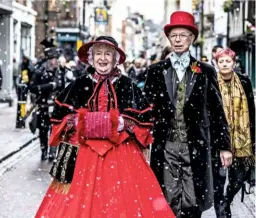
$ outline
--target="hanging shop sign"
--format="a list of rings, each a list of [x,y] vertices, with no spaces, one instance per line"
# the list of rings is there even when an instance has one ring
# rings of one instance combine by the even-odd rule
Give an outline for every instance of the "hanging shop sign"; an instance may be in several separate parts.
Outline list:
[[[96,8],[95,9],[95,23],[98,24],[108,24],[108,13],[106,8],[98,7]]]

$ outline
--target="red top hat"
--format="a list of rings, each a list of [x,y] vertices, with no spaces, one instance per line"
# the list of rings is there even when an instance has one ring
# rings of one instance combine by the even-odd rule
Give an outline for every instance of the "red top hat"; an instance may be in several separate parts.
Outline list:
[[[168,37],[170,30],[176,27],[183,27],[191,31],[195,36],[195,41],[198,36],[198,29],[195,25],[195,21],[193,15],[187,12],[183,11],[177,11],[173,13],[172,13],[170,17],[170,24],[165,25],[164,27],[164,31],[167,37]]]
[[[118,47],[118,43],[115,40],[115,39],[109,36],[100,36],[94,41],[92,41],[82,45],[79,49],[78,52],[78,56],[81,62],[88,63],[88,52],[90,47],[94,44],[95,44],[99,43],[108,45],[114,48],[120,55],[119,64],[121,64],[125,62],[126,56],[123,50],[122,50]]]

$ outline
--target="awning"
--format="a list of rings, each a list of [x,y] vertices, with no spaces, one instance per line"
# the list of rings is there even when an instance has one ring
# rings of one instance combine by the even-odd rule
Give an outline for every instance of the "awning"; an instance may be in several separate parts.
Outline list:
[[[79,33],[80,29],[79,31],[79,28],[57,28],[55,29],[56,33]]]
[[[26,22],[21,22],[22,27],[31,28],[32,28],[32,25]]]
[[[65,35],[58,35],[57,37],[57,41],[64,42],[74,42],[78,40],[78,37],[77,36]]]
[[[251,42],[249,43],[255,44],[255,34],[253,33],[248,33],[244,35],[242,35],[235,37],[230,38],[230,43],[242,42],[245,43]]]

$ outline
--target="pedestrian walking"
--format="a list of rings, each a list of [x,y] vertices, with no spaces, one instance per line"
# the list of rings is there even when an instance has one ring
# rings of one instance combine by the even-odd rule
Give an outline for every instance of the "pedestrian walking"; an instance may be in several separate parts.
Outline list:
[[[163,50],[161,54],[160,60],[165,60],[163,59],[169,58],[171,51],[172,53],[171,46],[166,46]]]
[[[35,217],[61,218],[65,217],[76,218],[82,217],[91,218],[118,218],[122,217],[163,218],[170,218],[174,216],[166,201],[159,185],[153,173],[142,154],[141,148],[147,147],[153,140],[150,131],[152,127],[151,107],[142,94],[141,90],[133,83],[131,79],[121,74],[117,66],[123,64],[126,57],[124,52],[119,48],[117,42],[112,37],[100,36],[95,40],[83,45],[78,51],[78,55],[81,61],[90,64],[91,71],[78,78],[67,87],[56,100],[54,112],[52,117],[53,129],[50,141],[52,146],[60,146],[56,164],[52,167],[51,174],[54,178]]]
[[[29,57],[23,54],[22,60],[20,68],[21,69],[19,79],[19,85],[20,87],[18,91],[18,96],[20,96],[20,92],[24,92],[25,97],[26,98],[22,100],[27,100],[29,89],[29,85],[31,81],[33,75],[34,69],[34,68]]]
[[[138,81],[138,76],[141,72],[142,58],[137,58],[139,59],[134,60],[132,64],[131,64],[129,69],[128,69],[127,73],[130,79],[131,78],[136,84]]]
[[[51,104],[51,100],[53,103],[54,93],[52,92],[56,91],[57,84],[56,79],[58,64],[58,58],[60,53],[59,48],[53,47],[51,48],[46,48],[44,51],[45,59],[47,60],[40,68],[36,69],[35,73],[34,73],[30,83],[30,91],[36,95],[36,102],[34,102],[37,106],[37,110],[34,114],[32,122],[37,124],[35,125],[39,130],[40,147],[42,152],[41,156],[41,160],[46,160],[48,155],[48,134],[50,126],[50,120],[49,107]],[[50,148],[49,155],[49,160],[52,161],[54,160],[56,153],[56,148]]]
[[[216,55],[216,59],[219,70],[218,77],[218,82],[222,97],[224,109],[230,132],[233,157],[233,163],[228,170],[228,184],[225,196],[224,195],[224,187],[226,180],[226,174],[221,175],[217,169],[213,170],[214,175],[215,201],[215,209],[217,218],[232,218],[230,206],[235,196],[246,181],[251,185],[255,185],[255,165],[255,105],[251,81],[247,76],[234,71],[236,60],[235,52],[228,48],[218,52]],[[218,168],[219,164],[216,160],[212,165]]]
[[[58,61],[59,61],[58,73],[57,76],[58,77],[57,84],[58,89],[60,92],[66,87],[70,84],[70,82],[74,81],[74,79],[75,79],[72,71],[67,66],[69,65],[66,62],[66,58],[64,56],[60,56]],[[59,94],[58,92],[56,96]]]
[[[155,173],[164,191],[167,200],[177,217],[192,218],[197,218],[201,217],[201,213],[211,207],[213,203],[213,183],[211,161],[211,151],[213,148],[217,150],[224,166],[227,167],[232,163],[232,157],[228,127],[223,108],[220,93],[217,82],[216,73],[213,67],[197,60],[190,55],[189,48],[198,36],[198,29],[194,23],[194,17],[189,12],[177,11],[171,15],[169,24],[165,25],[164,30],[170,42],[172,53],[171,51],[170,57],[148,67],[148,74],[144,90],[149,101],[154,105],[153,110],[153,115],[155,119],[154,134],[155,139],[152,146],[151,159],[151,166]]]
[[[217,73],[219,71],[216,60],[216,54],[223,49],[223,46],[219,45],[215,45],[212,49],[212,55],[211,64],[215,69]]]

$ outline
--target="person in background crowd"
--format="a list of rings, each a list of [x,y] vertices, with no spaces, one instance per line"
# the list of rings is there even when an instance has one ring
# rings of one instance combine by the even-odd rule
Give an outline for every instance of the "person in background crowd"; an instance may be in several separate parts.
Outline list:
[[[13,89],[14,87],[16,94],[17,92],[17,86],[19,75],[19,67],[16,59],[14,56],[13,61]]]
[[[30,91],[36,95],[37,100],[36,104],[38,105],[37,114],[37,121],[39,132],[40,145],[41,151],[41,160],[46,160],[48,157],[48,134],[50,125],[50,121],[49,106],[51,105],[51,101],[53,101],[54,96],[53,92],[56,91],[57,83],[56,79],[58,68],[58,59],[60,55],[60,50],[55,47],[50,48],[45,48],[44,53],[46,62],[39,68],[34,73],[30,83]],[[53,161],[55,157],[56,153],[56,149],[51,147],[49,151],[49,161]]]
[[[140,73],[137,77],[137,87],[141,88],[142,90],[143,88],[144,87],[147,75],[147,71],[145,70],[143,71],[142,69]]]
[[[142,89],[144,87],[147,73],[146,69],[147,69],[148,64],[147,59],[141,59],[140,69],[137,73],[136,80],[137,82],[137,86]]]
[[[187,12],[177,11],[172,14],[170,18],[170,24],[165,25],[164,30],[170,42],[172,51],[169,58],[163,60],[153,65],[148,68],[148,75],[145,86],[144,91],[148,100],[153,106],[153,117],[155,118],[154,135],[154,142],[152,146],[151,159],[150,163],[164,191],[167,200],[170,206],[173,210],[177,218],[200,218],[203,211],[209,209],[213,203],[213,183],[211,161],[211,150],[216,149],[222,162],[223,166],[228,167],[232,162],[232,157],[229,132],[227,123],[221,100],[221,96],[217,82],[216,73],[213,67],[197,60],[190,55],[189,48],[198,36],[199,31],[195,24],[193,15]],[[209,139],[213,139],[211,143]]]
[[[204,55],[201,57],[201,61],[204,62],[208,63],[209,60],[208,60],[207,56]]]
[[[59,64],[58,68],[58,72],[57,76],[59,81],[58,80],[58,85],[56,86],[58,86],[60,91],[64,90],[64,89],[69,83],[67,81],[66,76],[69,72],[72,73],[71,70],[69,70],[66,66],[67,64],[66,59],[62,54],[58,59]],[[57,93],[56,97],[58,95]]]
[[[139,59],[134,60],[132,64],[127,72],[128,76],[136,83],[137,83],[137,75],[139,75],[140,74],[141,66],[142,59],[141,58],[137,58]]]
[[[78,72],[79,77],[80,76],[86,72],[86,70],[89,65],[87,65],[79,60],[78,56],[75,56],[75,60],[74,58],[76,64],[76,68]]]
[[[147,53],[146,51],[140,51],[139,58],[144,59],[146,59]]]
[[[77,218],[81,217],[88,218],[130,218],[134,217],[149,218],[175,218],[166,201],[159,185],[141,150],[149,145],[153,139],[151,133],[152,126],[151,107],[143,95],[130,78],[123,76],[118,68],[125,61],[126,55],[119,47],[114,38],[107,36],[100,36],[96,40],[84,44],[78,51],[78,55],[81,61],[90,65],[90,71],[74,81],[57,97],[54,112],[52,117],[53,129],[50,140],[50,146],[60,146],[56,164],[52,168],[51,174],[54,178],[35,217],[61,218],[68,217]]]
[[[158,60],[157,58],[157,54],[154,54],[150,56],[150,64],[153,64],[157,62]]]
[[[70,61],[66,64],[66,68],[67,70],[65,76],[65,82],[66,80],[65,87],[66,87],[72,82],[76,79],[76,65],[74,61]]]
[[[172,51],[171,46],[166,46],[163,50],[161,55],[160,60],[165,60],[163,59],[169,58],[170,54]]]
[[[77,65],[75,61],[71,60],[72,61],[69,61],[67,65],[70,70],[72,71],[74,79],[75,79],[82,75],[82,71],[78,70]]]
[[[27,56],[23,55],[22,59],[21,68],[21,72],[20,83],[25,84],[29,84],[29,83],[31,80],[33,73],[34,69],[30,60]]]
[[[241,58],[240,60],[239,56],[236,56],[236,62],[235,66],[234,71],[241,74],[245,74],[245,71],[243,66],[242,63]]]
[[[244,182],[249,179],[255,177],[255,173],[251,178],[250,174],[254,173],[255,161],[255,106],[251,80],[245,75],[243,75],[234,71],[236,57],[235,52],[228,48],[217,52],[215,59],[219,69],[218,78],[218,82],[222,97],[226,118],[228,122],[229,130],[231,137],[231,141],[233,157],[233,163],[228,170],[228,180],[229,180],[225,196],[224,195],[224,187],[226,180],[226,176],[220,175],[218,169],[213,171],[214,175],[215,197],[215,209],[217,218],[232,218],[230,206],[235,196],[241,188]],[[219,164],[214,161],[213,165],[219,169]]]
[[[21,71],[20,69],[19,81],[18,79],[19,84],[25,85],[24,90],[25,95],[27,101],[29,94],[29,88],[32,77],[35,71],[35,67],[32,65],[31,61],[27,56],[23,55],[22,59],[21,68],[20,66]],[[30,99],[32,103],[34,101],[33,96],[34,95],[30,95]],[[18,95],[19,97],[19,92]]]
[[[219,71],[216,61],[216,55],[219,51],[223,49],[223,46],[219,45],[215,45],[212,49],[212,57],[211,64],[215,69],[217,73]]]
[[[130,68],[131,68],[132,64],[132,62],[131,61],[127,61],[123,64],[125,73],[128,75],[128,73],[127,73]]]
[[[38,63],[38,59],[36,58],[32,58],[31,61],[32,65],[34,66]]]

